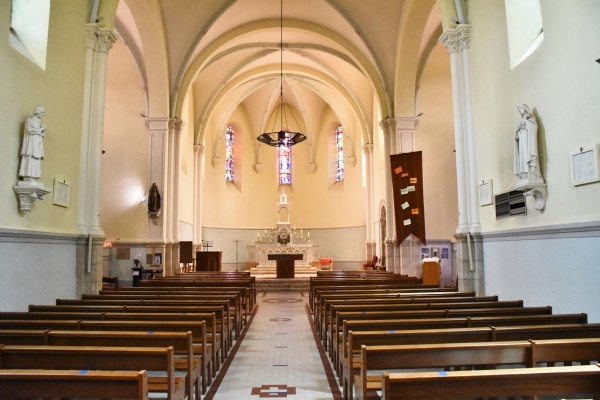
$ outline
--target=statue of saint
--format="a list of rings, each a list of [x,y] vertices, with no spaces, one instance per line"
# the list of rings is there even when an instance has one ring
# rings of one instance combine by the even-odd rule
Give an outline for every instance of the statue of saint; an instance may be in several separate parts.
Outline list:
[[[148,211],[151,212],[156,212],[160,211],[161,205],[161,197],[157,187],[156,183],[153,183],[149,192],[148,201]]]
[[[25,122],[23,140],[20,155],[21,155],[20,166],[18,176],[23,178],[27,182],[36,182],[41,176],[41,161],[44,157],[43,139],[45,135],[46,125],[41,122],[41,118],[45,113],[45,107],[39,106],[34,109],[34,114],[28,117]]]
[[[537,139],[537,130],[538,126],[534,115],[526,104],[521,104],[517,108],[522,118],[515,132],[514,139],[514,173],[520,180],[539,181],[543,181],[539,165]]]

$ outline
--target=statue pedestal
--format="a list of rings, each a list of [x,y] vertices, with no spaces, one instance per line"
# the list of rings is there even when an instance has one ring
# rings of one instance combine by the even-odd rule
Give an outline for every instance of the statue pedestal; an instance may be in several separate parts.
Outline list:
[[[513,190],[519,190],[524,192],[524,196],[530,196],[534,199],[535,205],[536,210],[541,211],[545,208],[546,198],[547,185],[542,178],[536,178],[532,179],[519,179]]]
[[[39,199],[43,200],[45,195],[51,192],[49,189],[45,188],[43,184],[37,181],[18,181],[16,185],[12,186],[14,191],[18,197],[19,201],[19,211],[25,213],[30,211],[33,203],[35,200]]]

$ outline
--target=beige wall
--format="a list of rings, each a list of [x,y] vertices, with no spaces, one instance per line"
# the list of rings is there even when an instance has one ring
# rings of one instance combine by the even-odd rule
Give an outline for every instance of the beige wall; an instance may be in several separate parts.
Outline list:
[[[142,196],[147,196],[151,184],[148,173],[149,165],[149,134],[144,119],[140,114],[145,112],[145,104],[141,81],[134,62],[124,44],[119,39],[109,52],[107,71],[107,82],[103,147],[106,152],[102,157],[100,223],[108,238],[126,240],[144,240],[147,236],[147,228],[149,221],[147,214],[147,202],[142,202]]]
[[[224,143],[222,137],[216,148],[221,160],[216,168],[211,165],[211,153],[215,144],[213,135],[206,138],[207,153],[204,162],[205,169],[203,223],[205,227],[228,227],[265,229],[275,226],[277,219],[277,205],[281,191],[277,179],[277,149],[262,144],[261,155],[263,170],[260,174],[255,171],[256,134],[250,126],[250,119],[247,115],[244,108],[239,106],[230,118],[229,123],[236,127],[236,146],[241,147],[241,155],[236,160],[236,168],[242,168],[241,181],[234,184],[224,182]],[[355,168],[346,163],[346,178],[344,182],[334,183],[330,169],[333,164],[333,149],[326,134],[339,121],[330,109],[326,107],[322,118],[314,132],[316,170],[311,174],[308,169],[309,157],[308,140],[292,148],[293,159],[292,186],[284,186],[291,206],[290,222],[298,228],[323,228],[360,226],[365,224],[365,197],[361,172],[360,153]],[[355,132],[348,132],[348,137],[353,139],[355,147],[360,139]],[[213,129],[220,129],[213,125]]]
[[[82,119],[82,99],[85,64],[86,38],[84,27],[88,11],[87,1],[75,4],[67,1],[55,1],[51,3],[46,70],[41,69],[10,46],[8,36],[10,23],[11,1],[2,1],[0,6],[0,91],[0,121],[2,121],[0,155],[3,171],[0,175],[0,186],[4,188],[0,194],[0,227],[72,233],[77,231],[80,142]],[[44,142],[45,158],[42,163],[42,176],[40,180],[44,186],[53,190],[54,179],[65,180],[70,183],[70,206],[66,208],[52,204],[52,193],[43,200],[35,201],[31,212],[23,215],[18,212],[18,202],[11,185],[16,184],[24,121],[38,105],[44,106],[47,112],[42,121],[48,126]]]
[[[472,48],[473,112],[477,139],[479,180],[492,179],[495,194],[510,190],[516,184],[516,177],[512,174],[513,152],[512,136],[520,117],[516,109],[519,104],[527,103],[539,120],[538,142],[541,169],[548,186],[548,196],[545,210],[541,212],[534,210],[532,202],[528,202],[528,215],[524,217],[496,220],[493,205],[481,209],[482,228],[485,232],[522,227],[581,222],[600,219],[598,200],[600,196],[600,183],[574,187],[570,182],[570,153],[582,147],[600,143],[598,128],[600,124],[600,94],[599,64],[593,61],[599,57],[595,39],[600,37],[600,28],[597,22],[600,11],[600,3],[593,0],[578,0],[573,2],[541,1],[545,38],[540,48],[514,69],[510,68],[504,5],[504,1],[482,1],[470,2],[469,12],[473,21]]]

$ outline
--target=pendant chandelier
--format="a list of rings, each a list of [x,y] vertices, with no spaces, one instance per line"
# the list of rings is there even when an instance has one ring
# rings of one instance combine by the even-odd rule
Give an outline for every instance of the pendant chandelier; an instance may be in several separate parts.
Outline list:
[[[270,132],[263,133],[257,137],[258,141],[265,144],[276,147],[284,146],[288,147],[304,141],[307,137],[301,132],[289,132],[288,113],[299,128],[299,125],[283,93],[283,4],[283,0],[279,1],[281,6],[280,23],[280,93],[277,102],[270,115],[266,125],[267,129],[271,127]],[[279,131],[275,131],[275,125],[279,116],[280,122],[280,127]],[[284,123],[286,127],[284,130]]]

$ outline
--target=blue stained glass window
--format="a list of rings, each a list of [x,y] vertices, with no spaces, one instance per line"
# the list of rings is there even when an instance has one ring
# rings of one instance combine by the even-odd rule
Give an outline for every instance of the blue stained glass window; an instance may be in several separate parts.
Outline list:
[[[226,182],[233,182],[233,155],[234,137],[234,133],[233,129],[228,125],[226,129],[225,142],[226,149],[225,152],[225,164]]]
[[[335,137],[336,159],[336,181],[344,181],[344,140],[343,142],[344,137],[343,126],[340,125],[335,132]]]
[[[291,184],[291,146],[281,146],[278,148],[279,162],[279,184]]]

